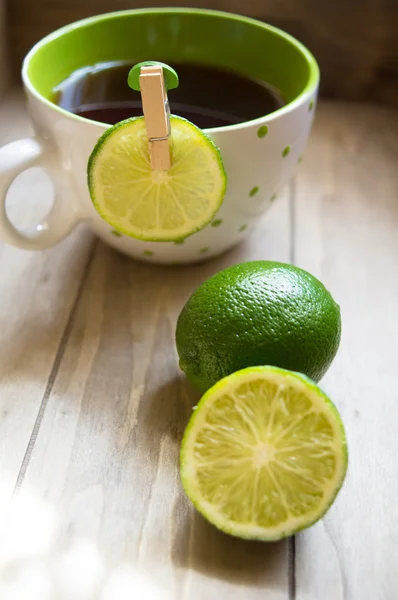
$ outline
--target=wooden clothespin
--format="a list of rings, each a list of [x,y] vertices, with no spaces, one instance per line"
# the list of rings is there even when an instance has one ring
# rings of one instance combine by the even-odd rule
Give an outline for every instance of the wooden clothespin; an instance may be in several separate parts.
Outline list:
[[[143,109],[148,138],[150,155],[151,166],[153,170],[167,170],[171,168],[171,161],[169,144],[170,130],[170,115],[167,94],[164,81],[163,70],[161,66],[145,66],[141,68],[140,81],[140,85]]]
[[[148,61],[134,66],[129,73],[128,83],[131,88],[141,92],[145,122],[148,138],[151,166],[153,170],[168,170],[171,166],[171,160],[169,142],[171,132],[170,127],[170,114],[167,93],[167,89],[172,89],[178,87],[178,77],[175,71],[166,64],[152,61]]]

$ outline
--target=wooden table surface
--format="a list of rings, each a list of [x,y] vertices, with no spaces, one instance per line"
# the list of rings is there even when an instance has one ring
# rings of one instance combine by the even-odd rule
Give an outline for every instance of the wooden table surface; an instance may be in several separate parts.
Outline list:
[[[193,267],[160,268],[134,262],[106,247],[83,227],[52,250],[33,253],[0,245],[0,600],[130,600],[135,598],[185,600],[396,600],[398,596],[398,224],[398,117],[391,109],[332,103],[319,106],[310,145],[293,181],[246,242],[221,258]],[[182,493],[178,473],[178,452],[182,432],[198,396],[178,370],[174,339],[176,317],[190,293],[204,280],[225,266],[252,259],[277,259],[306,268],[324,282],[342,307],[343,333],[339,354],[322,384],[340,410],[347,429],[350,455],[349,470],[345,485],[327,516],[312,528],[288,540],[270,544],[243,542],[219,533],[196,513]],[[16,222],[23,223],[35,216],[44,197],[39,176],[33,170],[14,184],[9,205]],[[0,143],[4,143],[31,132],[20,92],[12,91],[0,109]]]

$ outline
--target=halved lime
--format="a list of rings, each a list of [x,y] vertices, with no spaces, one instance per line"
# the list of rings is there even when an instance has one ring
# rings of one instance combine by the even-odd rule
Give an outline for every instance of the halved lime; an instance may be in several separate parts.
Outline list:
[[[88,165],[88,184],[92,200],[99,214],[110,224],[122,233],[138,239],[156,241],[170,241],[186,237],[205,227],[219,210],[225,194],[226,177],[219,151],[208,136],[200,129],[181,117],[171,116],[171,132],[170,145],[172,165],[168,171],[151,170],[147,135],[143,116],[123,121],[110,128],[101,136],[90,157]]]
[[[283,538],[311,525],[323,516],[334,500],[343,482],[347,466],[347,449],[343,425],[336,408],[316,384],[303,375],[274,367],[250,367],[224,378],[209,390],[200,401],[186,429],[181,450],[181,477],[185,491],[196,507],[208,520],[221,530],[237,537],[270,541]]]

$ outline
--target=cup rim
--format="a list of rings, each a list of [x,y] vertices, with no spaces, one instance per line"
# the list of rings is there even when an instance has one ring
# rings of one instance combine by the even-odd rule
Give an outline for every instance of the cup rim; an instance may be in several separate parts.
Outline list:
[[[92,125],[111,127],[109,123],[96,122],[67,111],[49,100],[35,89],[28,75],[29,62],[38,50],[49,42],[61,37],[67,32],[97,21],[108,20],[119,17],[152,13],[192,14],[213,16],[252,25],[274,33],[293,45],[303,56],[307,62],[310,72],[308,81],[304,89],[291,101],[282,107],[266,115],[241,123],[226,126],[209,128],[204,129],[208,134],[239,130],[268,123],[292,111],[311,97],[318,87],[320,76],[319,67],[315,58],[305,45],[298,41],[295,37],[276,27],[256,19],[229,12],[207,9],[169,7],[165,8],[151,7],[108,12],[81,19],[66,25],[50,33],[37,42],[29,51],[23,60],[22,69],[22,80],[27,91],[39,101],[67,118]]]

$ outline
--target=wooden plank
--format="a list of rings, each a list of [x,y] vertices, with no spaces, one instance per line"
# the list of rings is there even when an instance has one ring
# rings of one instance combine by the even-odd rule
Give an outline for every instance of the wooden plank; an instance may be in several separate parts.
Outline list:
[[[51,386],[49,379],[61,344],[70,313],[82,280],[93,241],[92,235],[85,231],[80,230],[63,243],[46,252],[27,252],[0,244],[0,479],[0,520],[13,492],[43,398]],[[10,214],[20,226],[37,221],[36,217],[43,209],[47,201],[43,196],[43,180],[38,170],[24,174],[23,183],[16,181],[11,192]],[[21,93],[19,89],[8,94],[0,108],[0,144],[31,134]]]
[[[41,568],[42,578],[36,585],[52,585],[47,600],[79,599],[170,598],[181,600],[215,600],[221,598],[253,600],[288,600],[287,543],[265,544],[243,542],[224,535],[208,524],[195,512],[182,492],[178,474],[179,444],[183,430],[198,396],[178,370],[174,333],[178,313],[194,288],[216,271],[231,264],[252,258],[289,259],[289,199],[286,193],[275,205],[248,241],[219,259],[191,267],[156,267],[134,262],[102,245],[98,246],[34,446],[19,495],[15,500],[4,537],[3,564],[9,577],[7,585],[19,590],[26,575],[26,548],[30,549],[30,560]],[[152,588],[164,590],[161,595],[151,595]]]
[[[398,371],[396,361],[398,350],[397,300],[398,296],[398,177],[397,173],[398,113],[372,107],[329,104],[320,107],[313,136],[296,183],[295,208],[295,262],[321,278],[341,305],[343,325],[342,342],[336,361],[322,383],[342,414],[348,434],[350,462],[347,480],[335,504],[326,517],[312,529],[296,537],[296,600],[395,600],[398,596],[398,522],[396,518],[398,439],[396,435]]]

